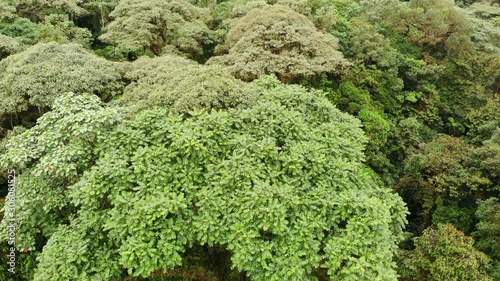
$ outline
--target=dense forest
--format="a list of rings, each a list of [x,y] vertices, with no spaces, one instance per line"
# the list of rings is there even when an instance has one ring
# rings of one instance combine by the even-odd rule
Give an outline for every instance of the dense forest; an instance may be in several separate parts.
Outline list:
[[[0,281],[74,281],[94,280],[291,281],[315,280],[500,281],[500,0],[13,0],[0,0],[0,208]]]

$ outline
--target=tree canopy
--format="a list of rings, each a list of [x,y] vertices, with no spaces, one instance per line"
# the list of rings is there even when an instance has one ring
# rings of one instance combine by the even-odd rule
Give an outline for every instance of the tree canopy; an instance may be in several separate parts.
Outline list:
[[[61,94],[69,91],[77,93],[82,93],[86,92],[98,95],[104,100],[108,100],[113,96],[120,93],[123,86],[118,66],[94,55],[77,44],[68,44],[62,45],[54,43],[41,43],[29,48],[25,51],[8,57],[0,62],[0,95],[2,102],[0,113],[5,116],[23,112],[33,107],[44,109],[50,107],[55,98]]]
[[[110,14],[110,16],[115,19],[105,28],[105,33],[100,36],[100,39],[116,46],[118,51],[126,53],[150,51],[157,55],[167,50],[169,51],[174,50],[195,57],[203,54],[203,47],[211,42],[210,36],[211,32],[207,26],[208,16],[208,10],[195,6],[184,0],[170,0],[166,1],[152,0],[122,0]]]
[[[11,37],[0,34],[0,60],[12,54],[18,53],[18,52],[22,51],[23,47],[23,44],[16,39]]]
[[[449,224],[445,224],[437,226],[437,229],[426,229],[421,237],[415,238],[415,242],[416,248],[408,253],[403,262],[402,278],[405,280],[427,280],[431,281],[436,280],[494,280],[486,274],[489,267],[490,258],[473,247],[473,239],[465,235]]]
[[[244,108],[231,108],[221,111],[194,110],[186,121],[164,108],[146,111],[115,126],[112,133],[102,133],[119,120],[118,108],[101,109],[97,97],[66,95],[57,99],[53,110],[40,118],[39,124],[12,140],[1,162],[23,171],[18,181],[22,245],[30,249],[34,248],[36,228],[48,238],[34,280],[45,280],[113,278],[120,274],[123,266],[130,274],[147,276],[156,269],[167,270],[181,264],[181,254],[195,242],[210,245],[226,245],[233,253],[231,260],[234,266],[256,280],[282,280],[286,278],[312,279],[317,269],[326,268],[329,274],[347,280],[357,280],[362,277],[396,279],[392,257],[402,236],[405,208],[398,196],[376,185],[362,163],[365,138],[357,120],[339,111],[317,92],[308,92],[303,87],[282,85],[276,79],[266,78],[256,81],[260,97],[255,105]],[[33,155],[29,153],[36,145],[40,153]],[[217,108],[216,104],[205,104],[206,108]],[[346,243],[356,237],[356,244]],[[95,137],[82,139],[83,134]]]
[[[256,93],[254,89],[230,75],[226,70],[218,66],[205,66],[193,64],[186,64],[178,58],[172,57],[164,59],[164,63],[153,70],[148,71],[148,74],[128,86],[125,90],[120,102],[124,104],[133,104],[138,110],[158,106],[168,108],[170,112],[176,113],[187,114],[196,109],[210,108],[213,109],[224,109],[242,106],[247,106],[253,104],[256,99]],[[154,62],[151,62],[134,71],[132,75],[140,75],[141,72],[150,68]]]
[[[345,71],[349,65],[340,52],[336,49],[337,39],[331,35],[320,32],[309,19],[287,7],[278,5],[270,5],[251,10],[244,16],[233,23],[228,33],[224,46],[228,53],[211,58],[207,63],[224,65],[228,67],[229,71],[242,80],[249,81],[267,74],[275,74],[283,81],[287,82],[302,76],[315,76],[325,73],[336,73]]]
[[[433,280],[499,280],[498,219],[500,180],[500,1],[496,0],[11,0],[0,0],[0,265],[0,281],[66,281],[70,280],[153,281],[382,280],[418,281]]]
[[[227,18],[231,19],[240,17],[246,15],[251,9],[258,8],[273,4],[287,6],[299,13],[309,18],[315,25],[319,29],[328,32],[332,31],[335,24],[336,23],[337,13],[332,1],[328,0],[252,0],[248,1],[242,0],[235,0],[221,3],[220,12],[222,18]]]
[[[491,256],[494,262],[491,270],[493,279],[500,277],[500,262],[499,264],[500,256],[500,205],[498,198],[493,197],[480,202],[477,211],[477,216],[479,220],[476,227],[476,231],[472,233],[476,241],[476,247],[480,250]]]

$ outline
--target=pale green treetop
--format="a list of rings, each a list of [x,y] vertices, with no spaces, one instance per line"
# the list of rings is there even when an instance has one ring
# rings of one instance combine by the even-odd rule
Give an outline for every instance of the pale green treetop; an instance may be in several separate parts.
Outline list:
[[[220,4],[224,7],[219,8],[221,17],[231,19],[241,17],[247,14],[251,10],[255,8],[261,8],[267,5],[273,4],[287,6],[291,8],[297,12],[306,16],[313,22],[318,29],[328,32],[331,32],[336,23],[337,13],[333,5],[333,1],[329,0],[248,0],[250,1],[242,0],[233,0],[235,1],[230,1]]]
[[[115,45],[123,53],[148,50],[153,52],[158,55],[162,53],[163,49],[167,46],[175,47],[178,51],[195,56],[203,53],[203,46],[211,42],[210,36],[211,32],[206,24],[210,19],[209,13],[208,9],[197,7],[184,0],[122,0],[116,7],[110,15],[114,20],[106,27],[105,33],[99,38],[105,42]]]
[[[150,59],[143,59],[146,63],[140,62],[142,66],[128,73],[129,78],[138,79],[125,88],[124,94],[119,103],[132,105],[137,109],[145,109],[157,106],[169,108],[169,112],[187,114],[192,110],[205,108],[218,109],[224,109],[254,104],[256,97],[256,91],[249,85],[235,78],[225,69],[219,66],[204,66],[179,57],[171,56]]]
[[[207,63],[225,65],[231,73],[238,78],[248,81],[267,74],[275,74],[283,81],[288,82],[299,77],[308,76],[315,76],[325,73],[341,73],[348,69],[349,63],[337,49],[337,40],[334,36],[320,32],[308,18],[287,7],[278,5],[271,5],[252,10],[243,17],[233,23],[227,35],[226,41],[222,49],[227,50],[227,54],[211,58]]]
[[[12,54],[18,53],[24,49],[24,45],[15,38],[10,37],[2,34],[0,34],[0,60]]]
[[[116,94],[120,94],[123,86],[118,64],[107,61],[94,55],[79,45],[75,44],[40,43],[29,48],[25,51],[8,57],[0,62],[0,97],[2,101],[0,108],[0,114],[14,114],[25,111],[32,107],[45,108],[50,107],[55,98],[65,92],[71,91],[77,93],[89,92],[98,95],[104,100],[108,100]]]

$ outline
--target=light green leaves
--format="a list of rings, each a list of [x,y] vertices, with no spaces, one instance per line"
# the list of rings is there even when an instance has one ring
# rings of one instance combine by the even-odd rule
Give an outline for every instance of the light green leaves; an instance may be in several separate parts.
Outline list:
[[[298,86],[285,86],[267,77],[254,83],[260,94],[254,105],[217,111],[193,110],[187,120],[168,112],[170,107],[144,111],[101,138],[94,151],[99,157],[95,164],[71,189],[70,199],[79,211],[80,220],[72,220],[71,224],[82,223],[88,227],[102,230],[119,258],[112,261],[108,269],[125,266],[131,274],[146,276],[160,268],[167,270],[181,264],[183,252],[195,243],[226,246],[232,253],[232,264],[238,271],[245,271],[252,280],[315,280],[313,270],[327,267],[334,278],[344,278],[346,273],[358,271],[358,281],[395,276],[391,259],[404,225],[405,208],[399,197],[375,186],[364,172],[363,147],[366,140],[356,119],[337,110],[318,92],[309,92]],[[77,275],[97,276],[95,271],[70,260],[65,266],[78,268]],[[39,269],[38,277],[59,275],[57,267],[49,265]],[[346,264],[334,262],[352,255],[359,255],[356,261]],[[42,254],[41,261],[48,261],[50,257],[48,250]],[[89,250],[82,254],[92,260],[94,253]],[[68,241],[50,247],[62,248]]]
[[[23,44],[18,40],[15,38],[10,37],[2,34],[0,34],[0,60],[12,54],[18,53],[19,52],[23,50],[24,48]]]
[[[219,67],[207,67],[181,63],[178,71],[185,76],[169,75],[169,64],[145,75],[139,67],[130,77],[137,80],[130,88],[131,92],[151,84],[159,87],[151,96],[166,99],[159,107],[128,115],[133,108],[107,107],[94,95],[64,94],[55,101],[52,110],[40,118],[36,126],[12,138],[0,160],[6,167],[15,167],[21,172],[18,189],[20,246],[33,247],[38,230],[49,240],[40,257],[35,280],[110,280],[120,274],[120,269],[125,268],[133,275],[147,276],[159,269],[169,270],[182,264],[182,254],[194,244],[222,245],[232,253],[232,266],[239,271],[245,271],[252,280],[315,280],[315,269],[326,268],[334,278],[344,278],[348,272],[358,272],[358,281],[394,276],[392,256],[404,225],[405,207],[401,200],[388,190],[377,187],[365,172],[363,150],[367,140],[360,127],[360,121],[338,110],[318,91],[308,91],[299,86],[286,86],[269,76],[247,85],[223,72],[212,73]],[[155,61],[144,64],[147,70]]]
[[[69,201],[68,192],[68,187],[79,180],[83,172],[89,168],[95,159],[92,148],[95,144],[99,135],[110,129],[122,119],[122,112],[117,108],[103,109],[103,105],[97,96],[88,94],[78,95],[67,93],[56,99],[52,111],[47,113],[39,119],[36,126],[10,139],[6,146],[6,152],[0,156],[3,169],[16,169],[20,174],[16,189],[16,204],[23,206],[17,213],[16,217],[21,225],[19,232],[21,240],[20,244],[29,247],[33,247],[35,234],[40,230],[45,237],[50,237],[61,223],[70,217],[75,211]]]

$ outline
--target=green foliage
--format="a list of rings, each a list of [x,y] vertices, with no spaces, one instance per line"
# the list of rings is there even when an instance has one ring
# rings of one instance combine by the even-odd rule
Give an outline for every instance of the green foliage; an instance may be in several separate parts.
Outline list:
[[[41,117],[35,127],[11,138],[6,146],[6,152],[0,156],[3,169],[14,169],[20,174],[16,181],[16,204],[21,208],[15,214],[20,226],[16,235],[21,242],[16,244],[19,249],[28,248],[34,251],[36,234],[40,233],[45,237],[50,237],[56,230],[59,225],[65,223],[75,209],[70,205],[66,192],[68,186],[79,180],[83,172],[93,164],[94,158],[91,148],[96,143],[96,138],[120,120],[121,116],[118,109],[103,109],[103,103],[94,95],[78,95],[67,93],[56,99],[53,110]],[[5,237],[5,221],[3,221],[2,237]]]
[[[8,263],[10,258],[6,256],[10,253],[11,244],[10,246],[5,240],[0,243],[0,253],[3,253],[0,257],[0,280],[13,281],[29,280],[33,278],[33,271],[36,265],[35,260],[36,254],[32,253],[24,253],[17,251],[15,253],[16,257],[15,264],[16,262],[15,275],[8,271],[10,267]],[[0,198],[0,209],[3,210],[5,202],[5,198]],[[3,218],[3,211],[0,215],[0,222]]]
[[[35,272],[34,281],[55,280],[80,280],[84,281],[97,280],[117,280],[122,270],[118,262],[119,257],[117,251],[110,249],[114,244],[112,240],[106,239],[104,230],[96,227],[102,223],[103,218],[97,217],[89,217],[81,216],[73,220],[71,225],[60,225],[55,233],[51,236],[38,260],[39,264]],[[62,244],[65,248],[60,248]]]
[[[458,46],[457,42],[461,42],[460,49],[466,49],[467,40],[463,41],[468,32],[463,16],[450,0],[412,0],[396,6],[396,11],[389,11],[388,22],[389,26],[406,35],[410,41],[415,43],[425,50],[432,52],[446,51]]]
[[[99,135],[95,149],[84,149],[88,154],[69,161],[54,161],[66,155],[51,149],[19,177],[20,190],[37,192],[21,198],[40,200],[53,188],[33,181],[45,178],[45,158],[64,171],[53,174],[49,171],[47,177],[72,176],[76,170],[65,172],[63,168],[80,163],[84,171],[93,155],[97,156],[95,165],[79,178],[56,187],[68,204],[78,209],[78,216],[70,216],[68,225],[61,222],[50,237],[40,257],[34,280],[111,280],[119,275],[123,266],[132,274],[146,276],[158,269],[167,270],[181,264],[182,253],[196,241],[210,246],[225,245],[231,252],[232,265],[253,280],[315,280],[314,269],[325,268],[335,278],[346,280],[396,280],[392,256],[400,239],[405,222],[405,208],[403,202],[389,190],[376,186],[362,164],[365,138],[357,120],[333,107],[319,92],[308,92],[303,87],[281,85],[276,79],[266,78],[255,82],[261,91],[257,104],[246,108],[231,108],[224,111],[194,111],[188,119],[169,113],[167,109],[148,110],[121,124],[111,133],[101,132],[115,122],[118,109],[100,110],[94,97],[92,110],[77,111],[83,105],[62,103],[60,107],[42,117],[40,124],[12,142],[2,164],[27,157],[19,146],[23,139],[45,140],[45,145],[55,148],[59,142],[46,143],[54,131],[45,123],[59,116],[59,121],[54,130],[68,136],[68,141],[79,144],[83,141],[77,131],[61,130],[60,125],[89,124],[87,128],[98,128],[91,135]],[[31,213],[30,220],[47,223],[48,215],[37,218],[33,212],[48,209],[31,203],[21,205],[20,214]],[[23,246],[28,240],[30,227],[19,230]],[[100,126],[87,120],[100,120],[104,116],[110,118]],[[69,112],[61,119],[62,108],[72,108],[76,113]],[[48,206],[56,206],[55,202],[49,197],[45,201]],[[43,169],[36,178],[31,173],[39,168]],[[64,186],[69,186],[67,194],[63,192]],[[83,101],[84,96],[74,96]]]
[[[479,206],[477,210],[476,215],[479,221],[476,226],[476,230],[473,234],[476,240],[475,246],[480,250],[488,254],[493,259],[493,267],[490,272],[490,274],[494,280],[497,280],[500,275],[500,204],[497,198],[493,197],[479,202]]]
[[[472,238],[464,235],[463,232],[456,230],[452,225],[446,224],[439,224],[436,229],[429,228],[424,231],[423,235],[414,239],[416,249],[409,251],[403,251],[400,257],[400,268],[399,273],[404,281],[416,281],[425,280],[429,281],[448,280],[493,280],[487,275],[486,271],[489,267],[490,259],[483,253],[473,247],[474,242]]]
[[[349,64],[336,49],[337,41],[333,36],[319,32],[310,20],[287,7],[278,5],[274,5],[252,10],[243,17],[234,22],[227,36],[224,48],[228,50],[228,54],[211,58],[207,63],[212,64],[219,64],[228,66],[229,71],[242,80],[249,81],[266,74],[275,74],[285,83],[304,76],[317,76],[323,73],[337,73],[345,71]]]
[[[73,22],[80,27],[85,27],[97,33],[109,22],[109,14],[116,5],[119,0],[33,0],[3,0],[4,6],[0,5],[0,22],[11,23],[17,19],[21,18],[23,20],[32,22],[32,25],[37,24],[47,23],[49,18],[60,17],[68,18],[69,22],[62,25],[58,24],[60,28],[62,27],[66,32],[69,25],[73,31],[80,28],[75,28],[70,24]],[[43,33],[54,32],[50,27],[45,28],[42,25]],[[82,28],[79,32],[80,34],[86,31]],[[97,37],[98,33],[93,35]]]
[[[24,44],[33,45],[39,42],[52,42],[65,43],[74,42],[89,47],[92,39],[92,35],[88,29],[77,27],[74,22],[69,20],[68,16],[64,14],[52,14],[46,16],[43,21],[37,24],[26,18],[17,18],[12,21],[0,22],[0,33],[15,38]]]
[[[103,57],[109,60],[116,61],[125,61],[129,58],[135,59],[140,56],[144,56],[143,52],[135,52],[126,56],[116,50],[118,48],[109,45],[105,47],[100,49],[95,50],[96,55]]]
[[[24,45],[15,38],[14,38],[0,34],[0,60],[1,60],[10,55],[20,52],[24,49]]]
[[[360,89],[354,85],[350,80],[345,82],[341,83],[336,91],[331,91],[328,96],[331,102],[344,111],[354,115],[358,114],[364,105],[373,104],[373,102],[369,93],[367,90]]]
[[[379,112],[363,109],[359,112],[358,117],[363,123],[365,130],[374,134],[372,139],[380,138],[380,142],[385,142],[384,137],[385,139],[389,131],[390,127],[389,123],[381,116]]]
[[[404,57],[391,44],[390,38],[384,35],[384,30],[377,24],[372,24],[367,16],[363,14],[360,6],[356,3],[341,1],[336,1],[335,5],[339,12],[339,20],[334,32],[336,36],[340,38],[340,46],[347,59],[352,63],[351,69],[341,77],[340,85],[336,88],[336,82],[323,82],[328,90],[333,103],[343,110],[356,116],[362,120],[365,130],[370,140],[366,153],[367,157],[367,164],[379,174],[387,183],[392,184],[396,178],[397,169],[394,165],[393,151],[398,147],[392,143],[396,133],[394,123],[398,121],[390,119],[401,117],[404,103],[411,98],[409,94],[405,96],[403,79],[401,77],[402,66]],[[329,89],[329,84],[334,84],[333,89]]]
[[[400,67],[400,69],[404,82],[405,90],[408,91],[414,92],[414,99],[409,100],[407,96],[402,98],[413,103],[420,101],[420,105],[425,105],[425,107],[435,107],[440,105],[438,98],[434,96],[433,100],[429,99],[434,95],[440,95],[436,91],[438,79],[443,75],[445,67],[441,65],[428,63],[421,59],[420,58],[421,54],[409,55],[405,54],[405,58]],[[421,110],[421,115],[428,114],[433,110]],[[429,119],[422,116],[422,119],[426,120],[428,123],[433,124]]]
[[[206,24],[209,19],[208,10],[195,6],[184,0],[175,1],[171,0],[166,1],[154,0],[122,0],[110,14],[110,16],[115,19],[105,28],[105,33],[100,36],[100,40],[114,45],[118,48],[117,51],[125,53],[150,50],[158,55],[165,51],[164,49],[173,48],[194,58],[201,56],[204,52],[204,46],[211,43],[211,32]]]
[[[346,52],[346,55],[354,60],[358,64],[362,64],[367,67],[373,65],[380,69],[389,69],[398,64],[399,59],[397,51],[391,46],[390,40],[383,35],[372,25],[364,18],[359,17],[357,18],[353,18],[350,23],[351,24],[349,48]]]
[[[404,57],[408,58],[417,59],[422,59],[423,55],[421,48],[411,43],[407,37],[391,29],[385,29],[384,33],[390,40],[391,46],[400,52]]]
[[[476,209],[474,196],[469,196],[460,200],[453,200],[438,198],[436,201],[436,208],[433,213],[432,222],[434,226],[447,223],[452,224],[456,228],[461,231],[468,234],[473,229]]]
[[[479,144],[491,138],[496,130],[500,127],[500,113],[497,108],[500,108],[500,99],[496,98],[490,98],[487,103],[483,106],[473,111],[468,114],[468,120],[470,124],[470,129],[467,135],[470,140],[474,143]]]
[[[471,151],[471,160],[468,166],[470,170],[483,176],[486,180],[485,185],[490,187],[486,190],[495,191],[500,190],[500,128],[500,116],[498,111],[499,101],[496,97],[488,100],[486,105],[469,114],[470,128],[467,137],[478,146]]]
[[[173,75],[173,74],[177,68],[181,68],[192,65],[199,65],[195,62],[184,58],[179,56],[171,55],[167,54],[159,57],[155,57],[151,58],[147,56],[141,56],[130,65],[130,69],[127,69],[124,77],[128,80],[135,82],[147,76],[151,76],[158,75],[162,73]]]
[[[44,42],[55,41],[61,43],[71,43],[69,42],[77,43],[86,47],[89,48],[91,44],[92,40],[92,34],[88,29],[84,28],[79,28],[75,26],[74,22],[70,21],[67,15],[57,14],[51,14],[53,15],[46,16],[44,20],[43,28],[40,32],[41,41]]]
[[[14,0],[6,0],[0,2],[0,22],[9,21],[13,21],[11,20],[15,19],[16,8],[14,2]]]
[[[121,0],[84,0],[80,2],[82,7],[86,9],[88,13],[92,20],[93,29],[97,32],[100,32],[102,28],[103,28],[108,24],[110,20],[109,15],[116,6]]]
[[[398,142],[401,146],[403,156],[408,154],[418,148],[419,144],[429,142],[434,138],[436,133],[425,125],[415,117],[410,117],[399,121],[396,131],[398,132]]]
[[[486,190],[491,192],[500,191],[500,128],[497,127],[490,139],[483,142],[482,146],[476,148],[472,150],[471,155],[471,160],[469,164],[470,170],[480,175],[485,179],[483,184],[487,187]]]
[[[76,18],[81,17],[87,14],[87,12],[84,8],[80,6],[83,2],[87,2],[90,0],[21,0],[14,0],[16,1],[11,1],[15,7],[17,16],[28,18],[35,22],[39,22],[43,21],[45,16],[47,15],[56,13],[61,14],[68,14],[72,18]]]
[[[402,57],[391,45],[389,39],[379,32],[377,28],[369,23],[365,18],[358,17],[352,19],[349,23],[350,27],[347,35],[345,46],[346,57],[354,64],[351,71],[344,76],[342,80],[353,82],[357,87],[365,89],[369,91],[374,101],[383,106],[379,109],[383,110],[392,115],[395,115],[399,113],[402,101],[398,99],[398,95],[404,89],[403,80],[397,76],[399,71],[398,67],[401,65]]]
[[[332,31],[336,23],[337,17],[337,12],[334,6],[334,1],[330,0],[297,0],[299,1],[291,0],[278,0],[274,3],[281,5],[288,6],[298,12],[308,17],[315,25],[318,29],[328,33]]]
[[[337,17],[337,13],[332,0],[249,0],[235,0],[225,2],[219,5],[219,17],[225,19],[227,18],[232,19],[246,15],[251,10],[255,8],[261,8],[267,5],[274,5],[272,4],[287,6],[299,13],[309,18],[315,25],[319,29],[326,32],[330,32],[335,25]]]
[[[411,77],[407,81],[403,74],[406,90],[418,92],[420,97],[415,104],[420,112],[426,114],[421,117],[427,119],[426,123],[436,129],[457,136],[464,134],[467,128],[467,124],[463,122],[466,115],[471,111],[483,105],[491,94],[498,90],[499,75],[497,70],[500,65],[498,47],[498,30],[489,22],[472,16],[470,12],[455,7],[451,1],[443,0],[413,0],[406,3],[392,3],[393,11],[388,9],[383,11],[387,16],[387,26],[403,35],[407,41],[414,44],[422,49],[422,58],[414,57],[412,59],[423,59],[429,70],[438,67],[439,72],[435,72],[429,83],[419,83],[416,90]]]
[[[480,6],[480,3],[473,5],[466,10],[464,12],[473,31],[471,35],[471,39],[475,45],[475,49],[479,50],[483,52],[498,54],[500,53],[500,29],[499,31],[500,22],[497,20],[500,19],[500,7],[498,6],[484,5],[482,2]]]
[[[222,67],[216,66],[204,66],[191,63],[184,59],[170,56],[152,59],[127,75],[138,80],[126,87],[123,97],[119,100],[123,104],[133,105],[138,110],[142,110],[157,106],[168,108],[170,112],[188,115],[195,109],[209,108],[218,110],[243,106],[248,106],[254,103],[257,97],[256,91],[243,82],[236,79]],[[160,62],[162,66],[156,66]]]
[[[98,95],[104,100],[109,100],[112,96],[120,93],[123,86],[120,75],[118,65],[97,57],[93,55],[79,45],[73,44],[61,45],[54,43],[38,44],[21,53],[10,56],[0,62],[0,95],[2,102],[0,109],[0,114],[7,115],[12,115],[36,108],[47,109],[57,97],[65,92],[71,91],[77,93],[89,92]]]
[[[16,261],[15,272],[14,274],[8,271],[9,267],[9,258],[5,256],[10,253],[10,246],[5,242],[0,243],[0,252],[2,253],[2,257],[0,259],[0,280],[13,281],[19,281],[32,280],[34,276],[34,270],[37,264],[36,259],[38,253],[32,252],[24,253],[16,250]]]
[[[468,164],[470,160],[470,152],[472,147],[459,138],[442,135],[433,140],[432,142],[419,145],[420,150],[409,156],[405,162],[405,173],[417,178],[422,182],[424,186],[430,187],[434,193],[454,198],[458,198],[467,194],[471,191],[478,191],[488,181],[481,176],[468,170]]]
[[[476,214],[479,221],[476,226],[476,231],[472,234],[477,240],[476,247],[482,251],[490,255],[495,261],[500,262],[500,204],[498,198],[493,197],[480,202]]]
[[[384,148],[390,135],[391,125],[388,120],[386,120],[384,115],[382,112],[371,109],[362,109],[357,116],[362,122],[364,130],[369,138],[369,145],[366,150],[366,154],[368,159],[368,164],[374,169],[379,172],[383,171],[385,167],[390,167],[391,164],[384,154]]]
[[[402,177],[398,179],[397,186],[397,190],[408,204],[412,215],[409,229],[417,235],[425,228],[429,226],[433,223],[433,216],[435,212],[437,203],[441,200],[459,200],[469,196],[470,190],[477,190],[479,183],[484,183],[484,178],[469,172],[467,164],[470,159],[469,155],[471,146],[463,142],[462,139],[442,135],[427,143],[420,143],[417,149],[411,147],[406,151],[407,155],[404,161],[403,173]],[[445,208],[440,208],[436,220],[441,223],[442,212],[446,212]]]
[[[491,19],[500,16],[500,5],[493,5],[493,1],[481,0],[478,1],[474,1],[476,2],[468,7],[467,6],[467,10],[471,12],[476,16],[479,18],[484,19]]]
[[[470,53],[466,52],[449,57],[445,65],[447,70],[438,82],[443,86],[440,89],[442,100],[446,102],[446,106],[442,110],[446,115],[464,119],[468,113],[484,105],[487,101],[498,89],[500,78],[500,73],[497,71],[500,66],[500,55],[474,52]],[[462,95],[457,95],[457,93],[465,93]]]
[[[19,276],[2,275],[5,263],[0,264],[0,280],[119,280],[123,270],[134,274],[125,280],[140,280],[144,277],[172,280],[396,280],[391,258],[401,234],[405,211],[399,197],[376,186],[387,185],[396,189],[410,209],[408,231],[418,236],[415,249],[409,240],[400,246],[406,250],[399,258],[401,280],[487,280],[485,261],[458,229],[477,238],[476,246],[494,259],[489,272],[491,279],[500,280],[496,226],[497,199],[500,188],[500,121],[498,100],[500,75],[500,8],[498,0],[146,0],[0,0],[0,161],[2,168],[19,168],[20,250],[25,246],[29,253],[19,253]],[[358,119],[339,113],[330,103]],[[91,52],[112,61],[134,61],[115,63],[94,56]],[[283,86],[279,81],[307,86]],[[0,255],[4,257],[5,244],[0,242]],[[7,187],[6,179],[0,177],[0,186]]]
[[[25,18],[18,18],[11,22],[0,22],[0,33],[11,37],[16,38],[22,43],[31,45],[36,43],[39,39],[39,31],[40,27],[36,24]]]

